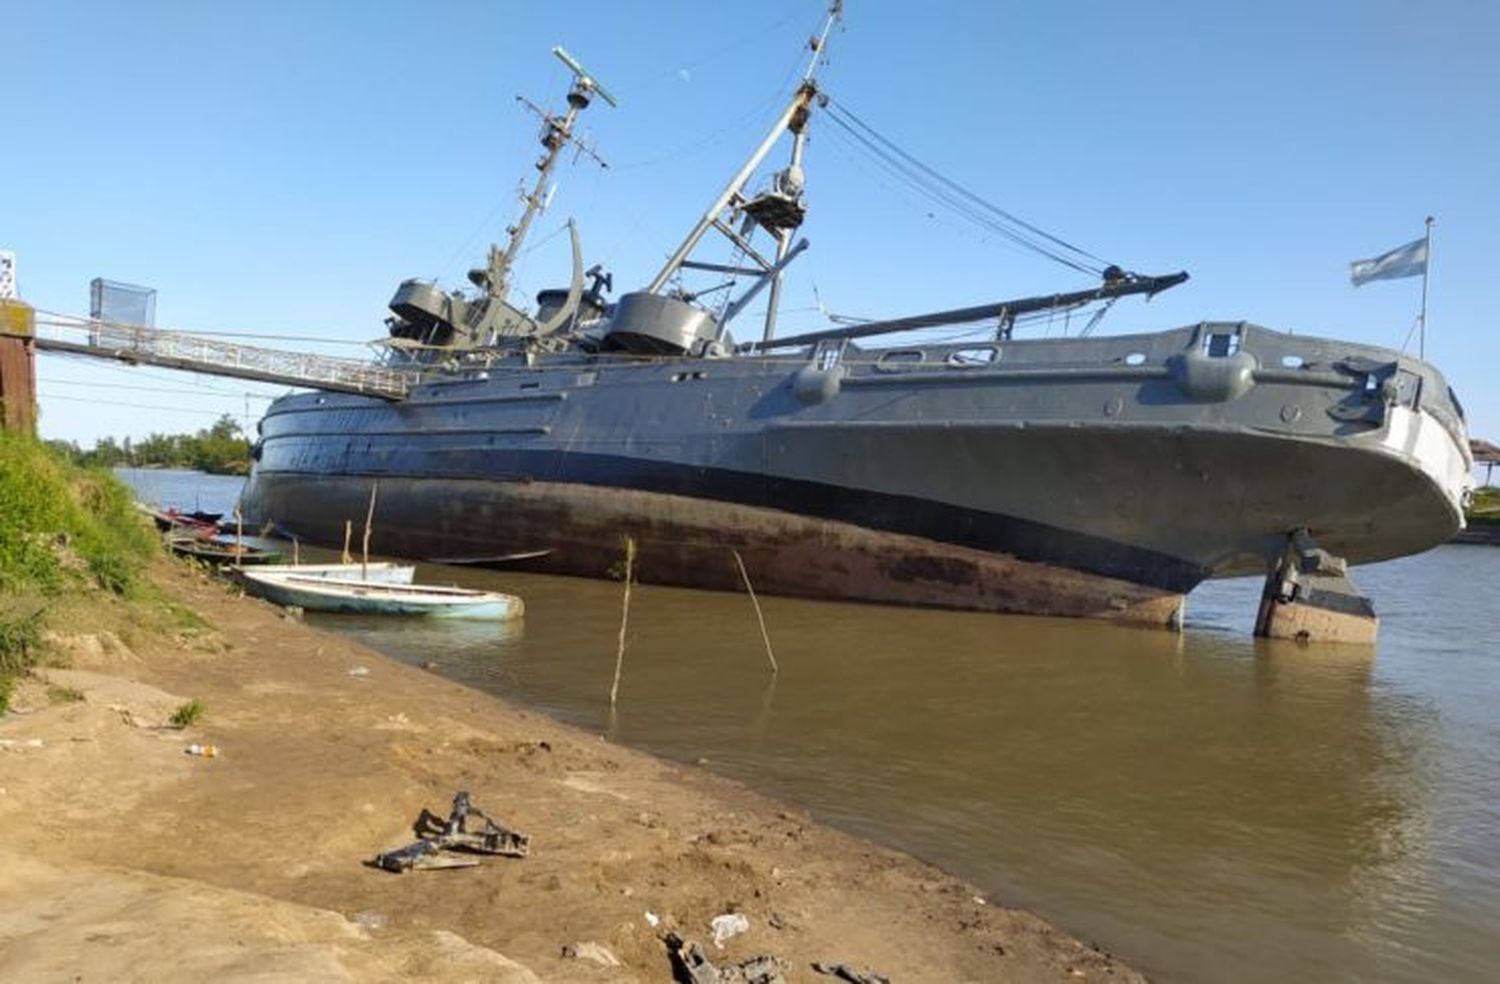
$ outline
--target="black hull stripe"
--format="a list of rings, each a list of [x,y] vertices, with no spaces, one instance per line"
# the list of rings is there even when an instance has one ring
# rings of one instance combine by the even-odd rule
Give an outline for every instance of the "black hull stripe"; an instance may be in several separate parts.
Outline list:
[[[1017,517],[969,509],[935,501],[781,477],[620,456],[571,452],[508,450],[498,456],[495,452],[445,455],[443,469],[401,466],[415,462],[384,461],[372,454],[369,468],[338,473],[436,480],[540,481],[635,489],[767,508],[1012,556],[1022,560],[1087,572],[1180,593],[1189,591],[1209,576],[1208,569],[1177,557]],[[265,472],[275,473],[273,448],[268,446]],[[298,468],[297,474],[318,474]]]

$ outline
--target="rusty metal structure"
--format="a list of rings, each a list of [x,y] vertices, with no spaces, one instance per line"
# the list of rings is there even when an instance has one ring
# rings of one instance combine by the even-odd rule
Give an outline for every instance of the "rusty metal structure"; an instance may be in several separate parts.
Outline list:
[[[9,432],[31,434],[35,432],[36,412],[34,313],[29,306],[17,300],[0,299],[0,428]]]

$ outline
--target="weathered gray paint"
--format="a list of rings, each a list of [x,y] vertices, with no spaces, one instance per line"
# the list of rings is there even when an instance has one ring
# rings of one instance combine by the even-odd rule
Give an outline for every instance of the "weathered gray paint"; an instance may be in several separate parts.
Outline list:
[[[1440,422],[1459,453],[1468,455],[1461,417],[1436,369],[1386,350],[1228,323],[1106,338],[1007,341],[986,365],[957,365],[959,355],[982,356],[985,343],[867,350],[854,347],[713,359],[567,354],[512,356],[416,387],[402,404],[332,394],[287,396],[270,407],[245,502],[246,512],[313,540],[334,543],[378,476],[382,486],[377,535],[393,552],[432,556],[553,549],[541,567],[602,577],[626,532],[637,535],[659,581],[713,587],[733,584],[714,553],[725,543],[744,548],[757,584],[769,592],[1018,611],[1091,614],[1185,591],[1197,577],[1264,572],[1294,529],[1309,529],[1326,549],[1358,563],[1416,552],[1445,541],[1461,525],[1457,491],[1430,477],[1409,454],[1383,447],[1391,405],[1407,405]],[[1024,527],[1022,556],[827,516],[829,489],[943,515],[945,533],[998,516]],[[1142,553],[1142,569],[1101,574],[1089,551],[1112,557],[1110,544]],[[761,480],[776,489],[817,490],[817,509],[797,497],[751,502]],[[919,578],[893,561],[902,552],[955,562],[926,566]],[[1042,572],[1077,569],[1068,589]],[[671,488],[644,487],[655,472],[670,474]],[[1161,558],[1196,572],[1161,574]],[[1117,585],[1135,580],[1145,593],[1127,597]],[[994,585],[1029,580],[1031,588],[999,590]],[[1081,542],[1048,555],[1048,534],[1059,544]]]

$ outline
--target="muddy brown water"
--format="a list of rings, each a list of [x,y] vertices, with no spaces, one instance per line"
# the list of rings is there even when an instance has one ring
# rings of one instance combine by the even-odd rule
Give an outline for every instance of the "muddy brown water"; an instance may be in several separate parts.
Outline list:
[[[798,804],[830,823],[928,859],[1107,948],[1161,981],[1492,980],[1500,968],[1500,548],[1452,546],[1356,572],[1385,619],[1376,651],[1257,642],[1248,635],[1258,583],[1209,583],[1190,596],[1188,629],[1182,636],[1058,620],[762,599],[781,672],[772,678],[747,596],[641,586],[634,595],[619,707],[607,707],[620,614],[619,584],[449,567],[422,568],[419,579],[511,590],[527,601],[522,625],[309,617],[405,661],[434,663],[451,677],[641,748],[706,767]],[[238,483],[154,472],[155,496],[209,509]]]

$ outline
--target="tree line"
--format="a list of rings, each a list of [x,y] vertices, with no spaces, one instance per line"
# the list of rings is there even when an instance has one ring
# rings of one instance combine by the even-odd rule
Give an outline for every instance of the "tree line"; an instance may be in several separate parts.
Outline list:
[[[243,475],[249,472],[251,443],[231,414],[224,414],[210,427],[193,434],[170,435],[153,433],[137,442],[128,437],[118,441],[112,437],[99,438],[92,449],[84,450],[75,441],[48,441],[49,445],[74,462],[86,466],[113,467],[122,465],[136,467],[165,467],[197,470],[213,474]]]

